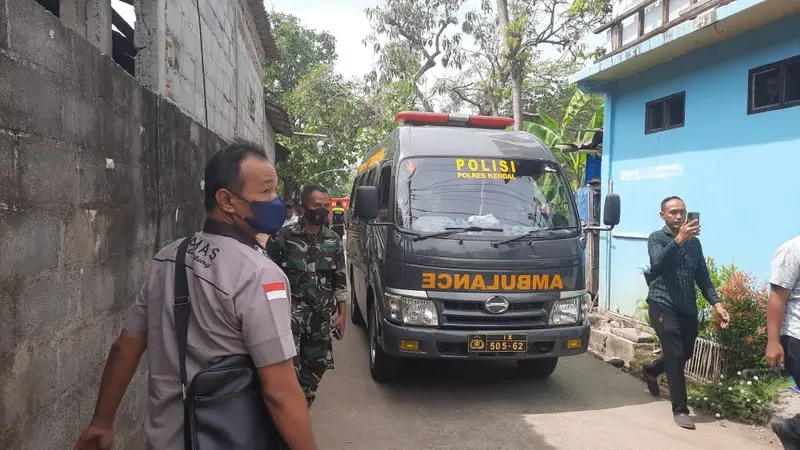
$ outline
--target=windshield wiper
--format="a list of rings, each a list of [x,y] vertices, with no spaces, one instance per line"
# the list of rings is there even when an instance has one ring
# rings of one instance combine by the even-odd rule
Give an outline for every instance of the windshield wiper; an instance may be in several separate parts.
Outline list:
[[[417,235],[412,238],[413,241],[417,241],[433,237],[446,236],[462,232],[496,231],[500,232],[504,230],[500,228],[487,228],[476,226],[470,226],[468,227],[447,227],[445,230],[423,234]]]
[[[501,241],[492,242],[492,246],[496,248],[503,244],[514,242],[519,240],[528,239],[533,239],[536,234],[547,235],[564,230],[568,230],[570,228],[554,228],[556,229],[538,230],[532,230],[524,234],[506,239]]]

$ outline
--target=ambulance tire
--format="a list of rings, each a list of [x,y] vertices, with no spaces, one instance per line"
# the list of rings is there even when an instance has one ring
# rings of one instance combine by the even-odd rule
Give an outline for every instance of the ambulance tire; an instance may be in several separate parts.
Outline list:
[[[379,315],[377,306],[370,306],[369,311],[368,325],[369,343],[368,350],[370,374],[373,380],[379,383],[384,383],[392,380],[399,367],[399,359],[385,352],[382,348],[378,341],[378,337]]]
[[[521,370],[527,375],[532,378],[547,378],[555,371],[558,362],[558,358],[543,358],[539,359],[533,359],[519,360],[517,361],[519,369]]]

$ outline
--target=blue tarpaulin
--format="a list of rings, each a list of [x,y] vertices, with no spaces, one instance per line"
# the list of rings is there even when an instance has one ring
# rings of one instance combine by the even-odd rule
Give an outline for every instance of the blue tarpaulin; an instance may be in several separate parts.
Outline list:
[[[589,212],[590,198],[593,194],[593,190],[590,188],[585,186],[578,189],[575,193],[575,197],[578,209],[580,219],[586,223],[590,223],[589,218]]]
[[[601,176],[601,155],[596,155],[586,154],[586,165],[584,185],[588,184],[591,180],[597,178],[598,180]]]

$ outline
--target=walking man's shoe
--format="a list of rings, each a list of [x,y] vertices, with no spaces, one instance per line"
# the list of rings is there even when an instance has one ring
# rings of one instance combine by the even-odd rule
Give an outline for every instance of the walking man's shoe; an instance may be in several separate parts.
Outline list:
[[[692,430],[696,429],[694,422],[689,416],[688,414],[684,413],[679,413],[674,415],[675,423],[679,426],[683,428]]]
[[[785,419],[773,418],[770,422],[770,426],[773,431],[779,438],[785,450],[800,450],[800,436],[798,436],[798,424],[800,421],[800,413],[793,418]]]
[[[645,371],[643,371],[643,377],[649,391],[653,396],[660,397],[660,389],[657,377],[648,373]]]

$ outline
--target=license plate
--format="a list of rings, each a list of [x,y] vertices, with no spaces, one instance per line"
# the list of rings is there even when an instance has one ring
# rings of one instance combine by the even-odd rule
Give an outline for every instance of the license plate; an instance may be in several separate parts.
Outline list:
[[[468,339],[467,347],[469,353],[492,353],[499,352],[526,353],[528,349],[527,335],[521,334],[486,334],[484,335],[471,335]]]

